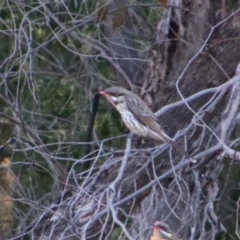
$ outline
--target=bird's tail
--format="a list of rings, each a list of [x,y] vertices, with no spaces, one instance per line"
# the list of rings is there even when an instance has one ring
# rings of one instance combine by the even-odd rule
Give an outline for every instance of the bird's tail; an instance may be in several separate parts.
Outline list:
[[[196,159],[193,158],[189,153],[184,150],[175,142],[171,140],[170,139],[168,143],[178,150],[180,152],[188,159],[192,162],[195,163],[196,163]]]
[[[162,141],[167,143],[172,146],[181,153],[188,159],[192,162],[195,163],[196,163],[196,161],[189,153],[184,150],[175,142],[166,134],[161,130],[162,131],[158,132],[158,139],[160,139]]]

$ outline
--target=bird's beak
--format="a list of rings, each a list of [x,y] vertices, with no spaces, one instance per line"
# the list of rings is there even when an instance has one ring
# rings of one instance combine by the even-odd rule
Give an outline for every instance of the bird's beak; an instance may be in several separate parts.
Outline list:
[[[99,94],[102,96],[106,97],[109,102],[114,106],[115,106],[113,99],[111,97],[111,95],[110,95],[104,91],[100,91]]]
[[[108,94],[104,91],[100,91],[99,94],[103,96],[107,96]]]

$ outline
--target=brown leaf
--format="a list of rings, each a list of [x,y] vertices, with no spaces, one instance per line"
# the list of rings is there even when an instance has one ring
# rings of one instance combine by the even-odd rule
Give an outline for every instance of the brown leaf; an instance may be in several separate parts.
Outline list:
[[[168,0],[159,0],[161,6],[166,7],[168,6]]]
[[[126,13],[125,6],[121,5],[120,6],[119,4],[118,9],[115,16],[112,19],[112,28],[115,29],[120,27],[125,24],[126,18]]]
[[[107,16],[109,9],[107,5],[106,5],[102,7],[98,10],[97,15],[97,22],[100,22],[105,20]]]

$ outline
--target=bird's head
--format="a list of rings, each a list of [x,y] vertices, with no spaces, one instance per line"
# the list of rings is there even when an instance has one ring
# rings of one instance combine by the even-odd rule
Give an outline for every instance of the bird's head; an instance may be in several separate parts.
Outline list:
[[[168,224],[165,223],[160,221],[156,221],[154,224],[154,228],[156,228],[159,232],[160,230],[161,235],[165,238],[163,239],[172,239],[173,235],[171,232],[170,228],[169,228]]]
[[[127,96],[131,96],[132,94],[131,92],[121,87],[115,86],[114,87],[106,88],[108,89],[99,92],[100,95],[105,96],[110,103],[111,103],[115,106],[120,103],[126,102],[125,101]]]

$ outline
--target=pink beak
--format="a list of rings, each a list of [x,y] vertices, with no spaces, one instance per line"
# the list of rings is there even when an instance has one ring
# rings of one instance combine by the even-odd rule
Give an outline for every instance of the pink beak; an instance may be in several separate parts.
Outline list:
[[[99,94],[104,96],[109,95],[104,91],[100,91]]]

